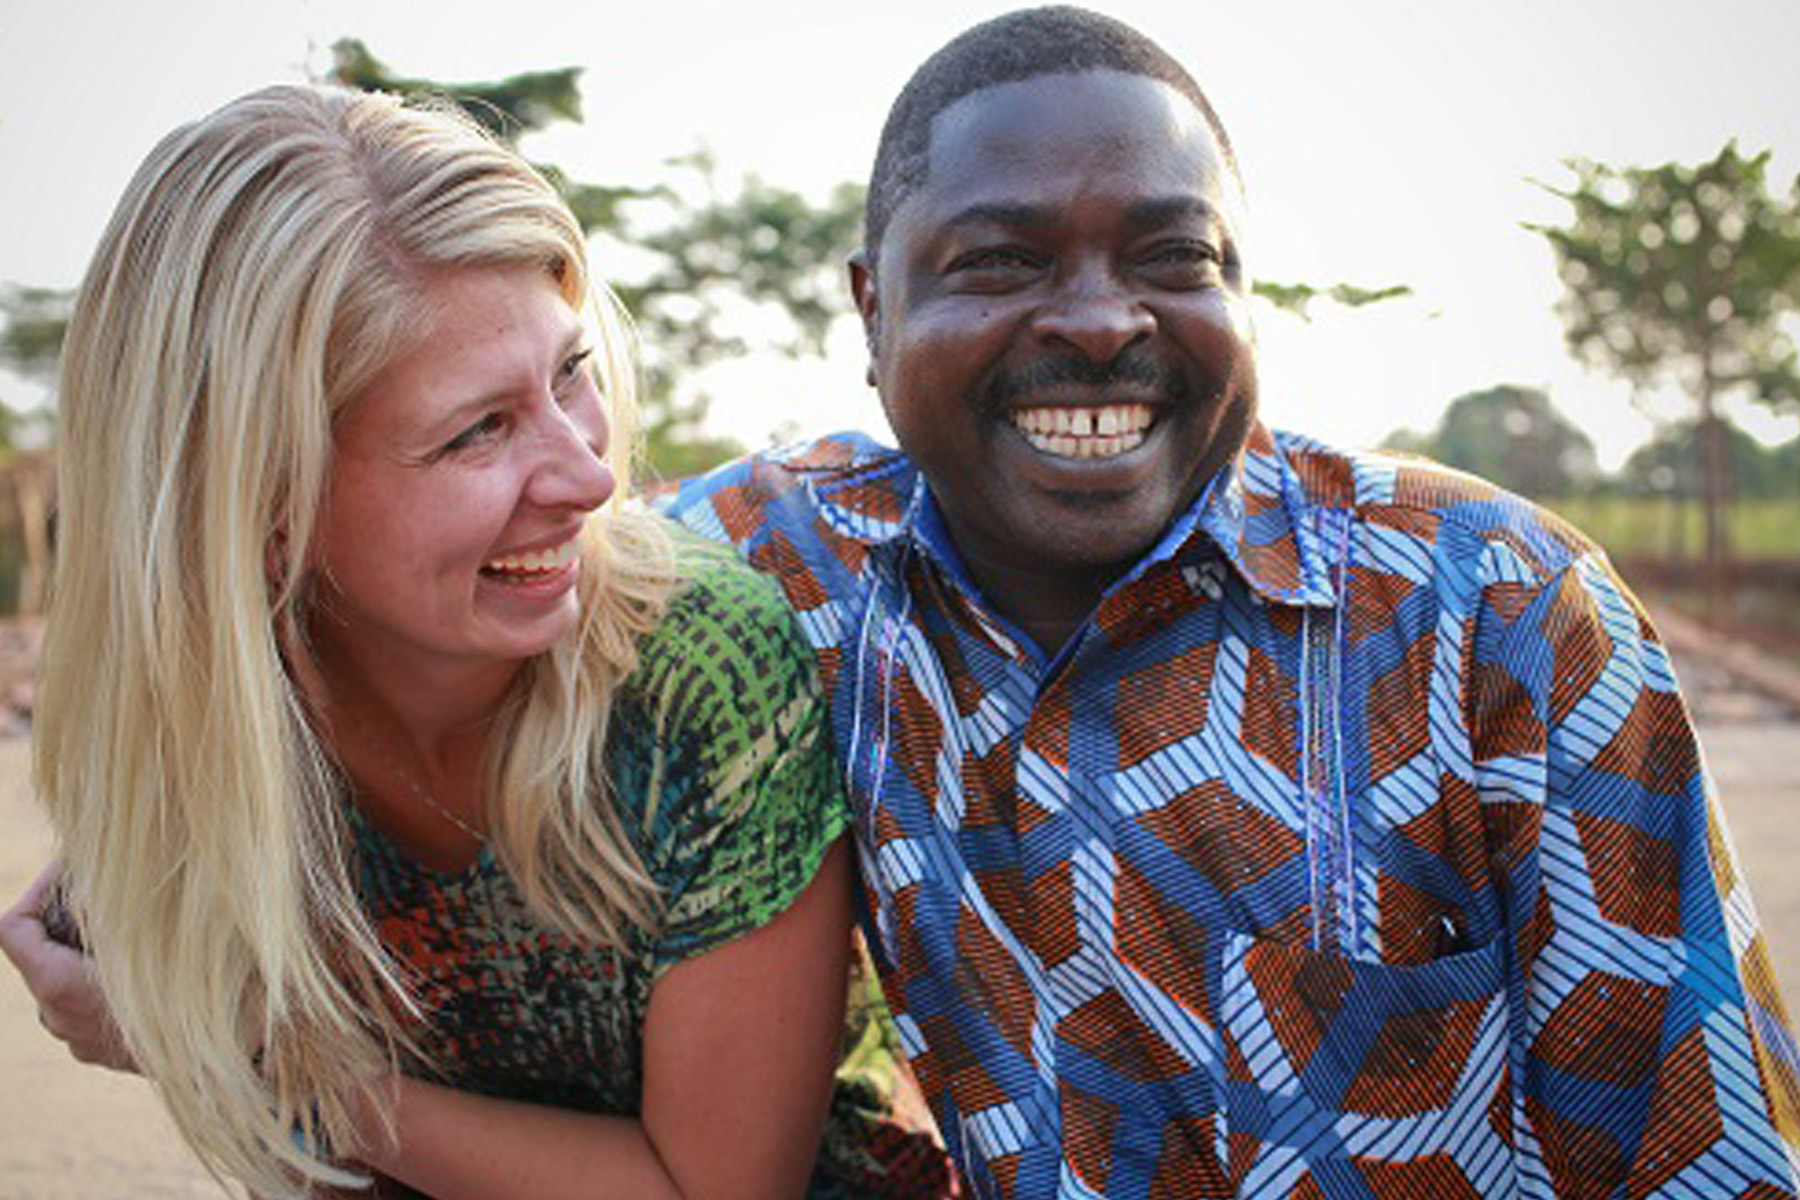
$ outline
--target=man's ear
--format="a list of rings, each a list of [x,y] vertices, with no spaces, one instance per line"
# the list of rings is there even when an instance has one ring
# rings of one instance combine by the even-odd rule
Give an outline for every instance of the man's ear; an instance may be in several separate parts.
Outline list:
[[[876,383],[876,364],[879,342],[879,308],[874,271],[866,251],[858,251],[850,256],[847,264],[852,295],[863,324],[868,360],[865,374],[868,384],[873,387]]]

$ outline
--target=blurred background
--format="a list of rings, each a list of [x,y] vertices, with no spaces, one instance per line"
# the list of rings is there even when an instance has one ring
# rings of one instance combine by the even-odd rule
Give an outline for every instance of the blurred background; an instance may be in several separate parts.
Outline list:
[[[1800,826],[1784,809],[1800,792],[1800,144],[1800,7],[1787,0],[1522,0],[1480,7],[1415,0],[1291,0],[1251,5],[1122,0],[1095,5],[1147,31],[1193,70],[1231,132],[1251,198],[1247,261],[1256,278],[1265,419],[1338,444],[1422,452],[1545,502],[1598,537],[1670,639],[1790,994],[1800,987]],[[852,426],[883,434],[841,268],[859,238],[861,191],[887,105],[913,68],[950,35],[1012,5],[918,0],[881,9],[821,0],[770,0],[754,5],[471,2],[0,0],[0,735],[0,890],[15,896],[50,846],[24,784],[33,649],[52,519],[54,367],[70,294],[127,177],[161,134],[264,82],[311,79],[455,95],[561,181],[593,237],[597,264],[639,317],[650,367],[650,452],[656,470],[674,477],[771,442]],[[136,1082],[72,1069],[37,1032],[21,988],[4,979],[0,1002],[0,1197],[202,1194],[212,1188],[172,1146]]]
[[[1414,0],[1214,5],[1124,0],[1105,7],[1156,37],[1195,72],[1233,135],[1250,192],[1249,264],[1258,281],[1266,419],[1337,443],[1424,452],[1546,501],[1598,536],[1633,580],[1800,663],[1800,386],[1792,341],[1800,266],[1800,76],[1787,60],[1800,32],[1800,9],[1785,0],[1594,0],[1455,7]],[[0,0],[0,611],[32,611],[40,601],[55,355],[69,294],[127,176],[161,133],[243,91],[278,78],[460,93],[564,183],[593,234],[600,268],[638,313],[652,365],[652,459],[665,474],[685,474],[740,449],[841,427],[886,428],[862,376],[861,338],[849,314],[841,262],[858,238],[860,191],[887,104],[916,63],[950,35],[1008,4],[923,1],[885,11],[814,0],[731,7],[550,2],[358,5],[350,0],[170,0],[150,6],[91,0]]]

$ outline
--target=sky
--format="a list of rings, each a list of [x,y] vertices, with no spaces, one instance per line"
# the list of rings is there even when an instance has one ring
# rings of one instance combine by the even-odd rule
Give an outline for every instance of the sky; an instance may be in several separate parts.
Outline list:
[[[1800,3],[1780,0],[1511,0],[1508,4],[1422,0],[1265,0],[1257,4],[1115,0],[1094,5],[1153,35],[1194,73],[1230,131],[1250,193],[1247,264],[1261,279],[1413,288],[1412,297],[1356,311],[1315,305],[1311,322],[1268,309],[1257,316],[1265,419],[1345,445],[1371,445],[1396,428],[1429,429],[1450,399],[1503,382],[1544,388],[1614,468],[1654,427],[1623,385],[1570,359],[1553,307],[1560,290],[1548,244],[1523,224],[1560,222],[1568,206],[1545,188],[1571,182],[1563,162],[1576,156],[1619,165],[1708,160],[1732,137],[1745,152],[1773,151],[1771,182],[1784,190],[1800,170]],[[767,0],[754,4],[438,0],[431,5],[361,0],[0,0],[0,283],[72,287],[131,170],[166,130],[264,82],[321,76],[334,40],[355,35],[399,73],[443,80],[490,79],[525,70],[581,65],[586,122],[532,138],[524,149],[586,181],[642,183],[667,175],[666,160],[706,147],[729,176],[749,172],[822,199],[835,182],[865,177],[886,107],[914,67],[951,35],[1014,4],[919,1],[875,7],[844,0]],[[884,431],[879,407],[863,381],[861,338],[846,320],[827,362],[796,369],[764,355],[710,375],[714,427],[757,446],[778,426],[804,433],[854,426]],[[1797,426],[1748,414],[1745,423],[1765,440],[1793,435]],[[36,395],[28,384],[0,376],[0,395],[16,401]],[[1648,407],[1666,415],[1676,402],[1665,396]]]

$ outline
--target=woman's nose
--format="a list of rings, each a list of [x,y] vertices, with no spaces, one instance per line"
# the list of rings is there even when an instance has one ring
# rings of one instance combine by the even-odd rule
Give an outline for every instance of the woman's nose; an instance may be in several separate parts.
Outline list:
[[[609,424],[597,399],[585,399],[567,408],[551,405],[545,417],[547,427],[541,442],[543,457],[534,474],[535,498],[541,504],[585,510],[597,509],[614,493],[616,481],[604,458],[609,439]]]

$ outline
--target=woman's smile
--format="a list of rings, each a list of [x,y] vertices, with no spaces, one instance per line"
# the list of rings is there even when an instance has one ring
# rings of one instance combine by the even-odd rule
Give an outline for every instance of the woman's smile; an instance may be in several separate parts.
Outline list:
[[[428,280],[430,322],[413,347],[382,372],[336,422],[334,468],[312,557],[330,571],[333,617],[323,635],[372,664],[406,661],[411,671],[458,663],[514,664],[550,648],[575,622],[583,524],[614,492],[614,478],[602,458],[608,434],[599,391],[586,363],[587,331],[548,273],[527,267],[450,269]]]

